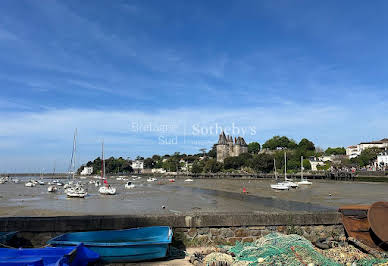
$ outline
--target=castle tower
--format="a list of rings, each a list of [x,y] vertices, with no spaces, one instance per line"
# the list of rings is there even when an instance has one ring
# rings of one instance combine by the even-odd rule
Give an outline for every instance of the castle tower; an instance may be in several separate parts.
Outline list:
[[[225,158],[229,156],[229,147],[228,138],[226,137],[224,132],[223,132],[219,135],[219,139],[216,147],[217,153],[217,161],[219,162],[223,162]]]
[[[219,139],[218,141],[216,151],[217,149],[217,161],[219,162],[223,162],[225,158],[233,156],[238,156],[243,153],[247,153],[248,151],[248,147],[244,139],[245,138],[240,137],[240,136],[236,138],[236,136],[233,140],[233,137],[228,135],[226,136],[224,132],[223,132],[219,135]]]

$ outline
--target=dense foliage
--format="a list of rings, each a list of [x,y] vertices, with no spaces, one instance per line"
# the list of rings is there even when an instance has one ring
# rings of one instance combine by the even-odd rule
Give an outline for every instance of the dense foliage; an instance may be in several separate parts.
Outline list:
[[[129,173],[133,172],[133,170],[131,166],[131,161],[128,159],[124,159],[121,157],[117,158],[111,157],[107,159],[105,159],[105,171],[107,174],[114,173]],[[93,173],[91,174],[101,174],[101,159],[102,158],[98,157],[93,161],[89,161],[86,165],[88,167],[93,167]],[[82,166],[77,170],[79,174],[82,170],[84,166]]]
[[[297,145],[295,141],[284,136],[280,137],[281,136],[274,136],[274,137],[268,140],[264,143],[262,147],[265,149],[274,150],[278,149],[282,149],[286,148],[289,149],[293,149],[297,147]]]
[[[137,157],[136,160],[143,160],[145,169],[162,168],[168,172],[185,171],[190,171],[194,173],[212,173],[238,171],[253,172],[260,173],[258,172],[268,173],[274,171],[274,161],[278,171],[284,171],[284,154],[287,153],[287,171],[300,171],[301,167],[301,157],[303,156],[303,166],[305,170],[312,169],[308,158],[313,156],[315,157],[323,155],[344,155],[346,152],[344,147],[327,148],[325,152],[321,149],[315,146],[313,142],[305,138],[298,143],[284,136],[274,136],[262,145],[263,150],[258,142],[252,142],[248,144],[248,153],[239,154],[239,156],[226,158],[223,163],[217,162],[217,145],[213,145],[211,149],[206,153],[206,149],[200,149],[197,154],[181,154],[177,152],[171,155],[155,155],[147,158]],[[374,161],[381,150],[375,149],[366,149],[357,157],[349,160],[344,156],[337,156],[336,160],[331,163],[327,163],[323,166],[317,166],[318,170],[326,170],[330,167],[364,167]],[[129,173],[133,171],[131,165],[132,161],[128,159],[110,157],[105,161],[106,169],[106,173]],[[89,161],[85,166],[93,166],[93,174],[99,174],[101,167],[101,160],[98,156],[94,161]],[[83,167],[78,170],[80,172]]]
[[[346,153],[346,151],[344,147],[341,147],[333,148],[330,147],[326,149],[325,154],[328,155],[345,155]]]

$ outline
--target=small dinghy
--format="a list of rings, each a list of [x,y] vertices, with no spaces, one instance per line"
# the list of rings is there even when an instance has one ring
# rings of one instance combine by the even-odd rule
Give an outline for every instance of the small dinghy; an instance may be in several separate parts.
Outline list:
[[[41,180],[37,181],[39,185],[45,185],[45,182]]]
[[[175,179],[169,179],[169,182],[173,183],[174,181],[175,183]]]
[[[193,179],[192,179],[188,178],[190,179],[185,179],[184,182],[193,182]]]
[[[116,188],[108,186],[103,186],[99,188],[99,193],[105,195],[115,195],[116,193]]]
[[[86,266],[90,263],[97,261],[99,259],[99,255],[95,252],[86,248],[82,243],[74,247],[56,247],[34,248],[21,248],[17,249],[3,248],[0,249],[0,266],[22,265],[35,266],[54,266],[58,265],[81,266]]]
[[[66,188],[65,194],[66,192],[67,197],[72,198],[83,198],[88,195],[85,189],[79,186],[73,186],[75,187],[71,187],[67,189]]]
[[[156,259],[166,257],[169,245],[171,243],[173,234],[171,228],[167,226],[155,226],[153,227],[149,227],[121,230],[97,231],[68,233],[52,239],[48,242],[51,245],[61,247],[77,245],[82,242],[86,247],[99,254],[102,261],[105,262],[132,262]]]
[[[134,183],[133,185],[130,181],[126,183],[125,186],[126,189],[130,189],[135,188],[135,187]]]
[[[153,182],[158,180],[155,178],[149,178],[148,177],[147,182]]]
[[[31,182],[33,181],[28,181],[30,182],[25,183],[25,187],[35,187],[35,183]]]
[[[51,185],[47,188],[48,192],[51,192],[52,193],[57,191],[58,190],[56,186],[52,185]]]
[[[287,184],[280,183],[276,183],[278,184],[272,184],[269,186],[273,189],[278,190],[289,190],[289,186],[285,185]]]

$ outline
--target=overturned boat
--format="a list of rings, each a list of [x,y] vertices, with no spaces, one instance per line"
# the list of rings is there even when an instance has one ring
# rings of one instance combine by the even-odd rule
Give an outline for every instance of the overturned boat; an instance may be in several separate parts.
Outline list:
[[[156,259],[166,257],[169,245],[171,243],[173,234],[171,228],[167,226],[155,226],[153,227],[149,227],[120,230],[97,231],[83,232],[67,233],[52,239],[48,243],[53,246],[62,247],[79,245],[82,242],[86,247],[99,254],[102,261],[105,262],[132,262]]]

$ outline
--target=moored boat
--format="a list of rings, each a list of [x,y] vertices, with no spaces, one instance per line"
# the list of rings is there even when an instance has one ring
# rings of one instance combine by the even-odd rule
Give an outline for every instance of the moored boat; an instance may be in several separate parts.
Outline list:
[[[116,188],[108,186],[103,186],[99,188],[99,193],[105,195],[115,195],[116,193]]]
[[[25,183],[25,187],[35,187],[35,183],[31,182],[33,181],[27,181],[29,182]]]
[[[82,243],[74,247],[56,247],[34,248],[18,248],[20,249],[2,248],[0,250],[0,266],[21,265],[33,265],[39,266],[48,265],[52,266],[57,265],[81,266],[85,266],[92,262],[99,260],[99,255],[95,252],[86,248]]]
[[[166,226],[155,226],[153,227],[149,227],[120,230],[118,230],[82,232],[68,233],[52,239],[48,242],[51,245],[61,247],[76,245],[83,242],[86,247],[99,254],[102,261],[105,262],[131,262],[149,260],[166,257],[168,248],[172,240],[172,231],[170,227]]]
[[[52,192],[52,193],[57,191],[58,190],[56,186],[52,185],[50,185],[47,190],[49,191],[47,192]]]
[[[132,184],[133,183],[129,181],[125,184],[125,188],[127,189],[131,189],[136,187],[134,186],[136,185]]]

